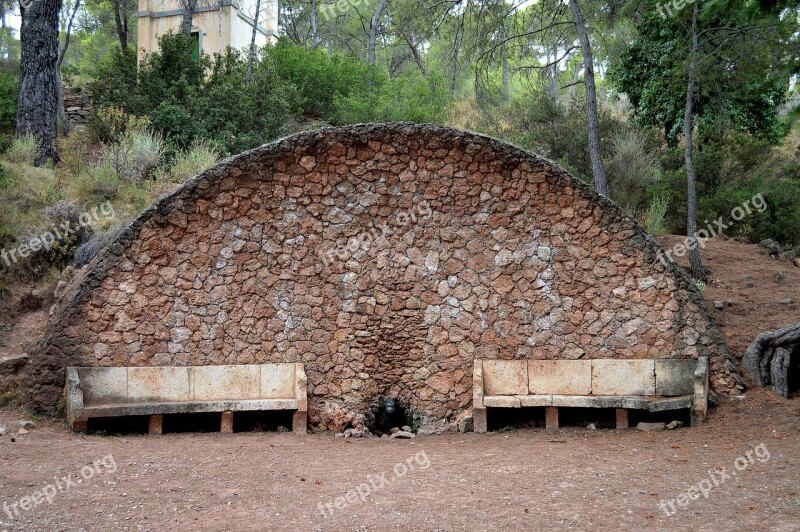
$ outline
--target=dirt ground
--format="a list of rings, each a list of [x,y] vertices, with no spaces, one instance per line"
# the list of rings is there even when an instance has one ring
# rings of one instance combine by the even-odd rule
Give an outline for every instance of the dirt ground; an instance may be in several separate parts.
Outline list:
[[[0,500],[15,518],[0,510],[0,530],[378,530],[401,529],[440,530],[654,529],[669,530],[800,530],[800,400],[781,400],[760,389],[743,400],[726,399],[702,427],[653,433],[566,427],[557,431],[522,429],[508,432],[422,436],[414,440],[346,439],[331,436],[256,433],[105,437],[73,435],[59,422],[43,419],[29,434],[0,438]],[[23,512],[18,502],[49,485],[52,503],[45,500]],[[0,424],[16,425],[20,412],[0,410]],[[707,498],[690,487],[704,487]]]

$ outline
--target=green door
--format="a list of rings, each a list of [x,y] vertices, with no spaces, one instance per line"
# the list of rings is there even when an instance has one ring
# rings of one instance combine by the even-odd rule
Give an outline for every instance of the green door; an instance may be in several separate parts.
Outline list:
[[[199,64],[200,56],[200,43],[199,34],[200,33],[196,32],[191,34],[193,40],[192,57],[193,61]]]

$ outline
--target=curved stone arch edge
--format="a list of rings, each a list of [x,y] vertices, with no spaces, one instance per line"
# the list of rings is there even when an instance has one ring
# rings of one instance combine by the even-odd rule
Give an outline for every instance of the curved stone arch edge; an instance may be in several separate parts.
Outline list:
[[[303,147],[315,147],[327,141],[344,143],[360,142],[366,145],[369,140],[396,134],[404,134],[411,137],[431,134],[447,142],[459,138],[467,145],[476,143],[503,156],[506,161],[516,164],[527,163],[534,169],[542,169],[557,188],[571,186],[585,199],[600,207],[604,217],[609,217],[610,222],[619,222],[625,230],[634,231],[626,241],[644,253],[648,262],[655,265],[656,270],[673,276],[676,282],[676,290],[686,294],[686,301],[681,302],[684,309],[686,304],[695,304],[711,326],[711,334],[720,347],[719,363],[734,375],[734,379],[744,388],[740,367],[734,360],[720,331],[696,284],[687,272],[670,260],[662,261],[663,248],[637,221],[609,199],[594,192],[589,185],[575,177],[555,162],[513,144],[484,134],[439,125],[398,122],[379,124],[362,124],[340,127],[329,127],[293,134],[222,160],[212,167],[191,178],[174,191],[159,198],[124,229],[82,271],[71,283],[52,315],[47,336],[36,351],[43,353],[50,344],[56,343],[59,326],[105,278],[107,272],[116,266],[139,235],[145,224],[152,220],[158,225],[158,218],[165,219],[185,201],[193,202],[206,189],[217,184],[229,176],[234,168],[244,173],[251,164],[267,166],[282,154],[292,152]]]

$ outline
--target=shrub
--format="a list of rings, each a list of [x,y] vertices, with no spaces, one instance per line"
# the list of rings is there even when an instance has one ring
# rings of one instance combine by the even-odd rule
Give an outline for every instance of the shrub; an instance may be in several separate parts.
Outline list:
[[[119,141],[125,134],[130,133],[145,132],[148,128],[151,121],[147,118],[141,118],[133,114],[130,114],[120,107],[102,107],[96,111],[89,124],[89,130],[96,141],[104,143],[114,143]]]
[[[219,160],[219,156],[215,149],[206,143],[196,141],[190,149],[178,151],[172,164],[167,171],[161,173],[157,180],[177,183],[182,183],[214,165]]]
[[[18,80],[16,76],[8,72],[2,72],[0,75],[0,131],[10,131],[14,128],[17,109],[18,91]]]
[[[381,75],[374,80],[375,86],[370,94],[357,94],[348,96],[336,95],[334,99],[336,110],[335,121],[339,124],[386,121],[435,122],[441,122],[444,118],[451,100],[451,93],[446,88],[446,83],[435,75],[427,78],[415,70],[387,80]]]
[[[659,164],[654,152],[648,149],[646,136],[641,130],[631,129],[618,133],[612,140],[613,156],[608,164],[608,178],[612,193],[612,197],[617,204],[633,216],[641,209],[645,207],[644,202],[646,189],[661,178],[661,173]],[[661,202],[665,202],[665,198],[660,197]]]
[[[290,102],[291,110],[295,115],[303,115],[330,122],[341,111],[335,102],[337,97],[344,98],[357,95],[366,95],[368,78],[373,69],[367,62],[338,54],[329,55],[326,51],[320,48],[309,50],[282,37],[277,44],[266,48],[264,61],[273,64],[275,75],[300,90],[293,92]],[[372,75],[382,80],[384,76],[376,72]]]
[[[93,76],[94,81],[90,84],[96,107],[115,107],[123,109],[128,113],[141,115],[146,113],[146,105],[141,95],[137,81],[138,70],[136,50],[128,50],[123,51],[119,50],[109,56],[105,57],[98,67],[97,75]],[[102,139],[106,142],[110,139]]]
[[[666,196],[661,195],[655,197],[650,204],[644,216],[644,225],[648,233],[655,236],[662,235],[666,233],[665,217],[668,209],[668,200]]]
[[[98,204],[107,201],[113,200],[116,196],[122,184],[116,171],[110,165],[103,164],[88,167],[71,181],[67,193],[71,197],[82,204]]]
[[[165,148],[164,143],[161,136],[148,131],[128,130],[117,141],[103,146],[102,153],[102,161],[113,169],[121,180],[144,180],[161,161]]]
[[[14,138],[6,156],[9,161],[18,164],[24,164],[33,166],[35,161],[38,157],[40,149],[38,141],[31,135],[22,135]]]

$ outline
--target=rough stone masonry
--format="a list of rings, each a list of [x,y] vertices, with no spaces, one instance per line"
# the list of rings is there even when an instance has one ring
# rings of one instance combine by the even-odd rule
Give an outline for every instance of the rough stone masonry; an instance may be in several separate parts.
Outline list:
[[[711,385],[719,394],[739,393],[743,385],[741,374],[691,279],[676,267],[658,260],[659,245],[617,207],[551,162],[491,138],[438,126],[393,124],[356,126],[297,134],[222,162],[149,208],[77,278],[54,314],[49,334],[32,364],[38,380],[29,395],[41,408],[52,408],[62,392],[65,366],[136,366],[306,363],[311,425],[324,428],[330,412],[346,412],[358,419],[380,395],[406,399],[428,427],[446,427],[471,410],[473,359],[711,358]]]

